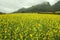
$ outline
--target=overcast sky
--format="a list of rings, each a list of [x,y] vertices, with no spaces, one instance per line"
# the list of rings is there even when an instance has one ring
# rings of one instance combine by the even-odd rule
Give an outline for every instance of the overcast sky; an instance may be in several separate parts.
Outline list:
[[[31,5],[35,5],[43,2],[46,1],[50,2],[51,5],[55,4],[58,0],[0,0],[0,12],[6,12],[7,13],[15,11],[23,7],[27,8],[33,6]]]

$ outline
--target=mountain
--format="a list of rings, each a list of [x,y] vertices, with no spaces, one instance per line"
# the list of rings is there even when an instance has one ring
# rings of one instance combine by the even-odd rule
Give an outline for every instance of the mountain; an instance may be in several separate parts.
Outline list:
[[[54,11],[60,11],[60,1],[59,1],[54,5],[52,6]]]
[[[16,13],[17,13],[24,12],[22,13],[29,12],[47,12],[51,11],[51,7],[49,2],[43,2],[43,3],[35,5],[29,8],[22,8],[15,12]]]

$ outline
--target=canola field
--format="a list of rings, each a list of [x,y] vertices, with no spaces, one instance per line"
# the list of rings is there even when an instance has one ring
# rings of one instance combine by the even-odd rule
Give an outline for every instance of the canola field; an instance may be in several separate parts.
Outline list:
[[[60,15],[48,14],[4,14],[0,15],[0,40],[60,40]]]

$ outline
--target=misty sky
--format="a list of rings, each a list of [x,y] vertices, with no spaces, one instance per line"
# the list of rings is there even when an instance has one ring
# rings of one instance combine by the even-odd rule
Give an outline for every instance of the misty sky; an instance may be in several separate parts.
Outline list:
[[[35,5],[43,2],[46,1],[50,2],[51,5],[55,4],[58,0],[0,0],[0,12],[4,12],[7,13],[15,11],[23,7],[27,8],[33,6],[31,5]]]

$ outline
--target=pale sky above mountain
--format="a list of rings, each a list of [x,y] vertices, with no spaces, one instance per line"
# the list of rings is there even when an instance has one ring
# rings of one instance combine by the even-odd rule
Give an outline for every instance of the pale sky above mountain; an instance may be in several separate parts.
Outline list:
[[[7,13],[15,11],[23,7],[27,8],[33,6],[31,5],[35,5],[43,2],[46,1],[50,2],[51,5],[55,4],[58,0],[0,0],[0,12],[4,12]]]

